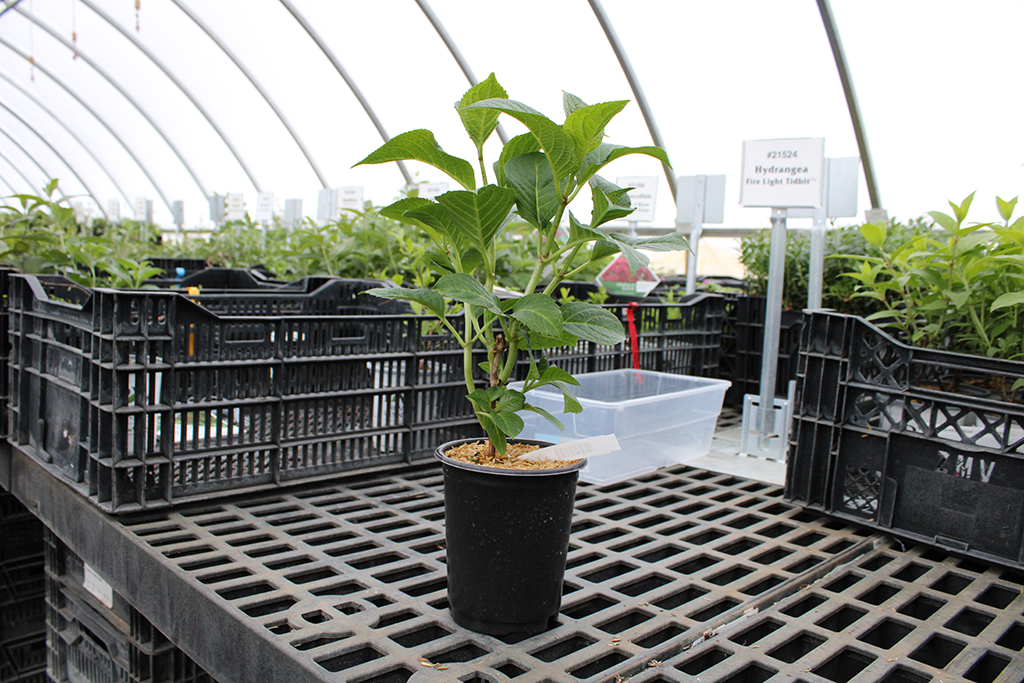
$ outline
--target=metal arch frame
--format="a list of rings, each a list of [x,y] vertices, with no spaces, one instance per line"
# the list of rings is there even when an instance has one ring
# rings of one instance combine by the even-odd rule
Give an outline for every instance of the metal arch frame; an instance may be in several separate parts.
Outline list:
[[[602,28],[636,99],[641,112],[655,145],[663,149],[666,147],[647,99],[622,45],[612,25],[599,0],[588,0],[594,14]],[[676,199],[676,185],[675,178],[669,166],[662,164],[674,202]]]
[[[3,182],[8,188],[11,192],[10,196],[18,193],[13,186],[0,174],[0,182]]]
[[[95,13],[128,40],[157,67],[161,70],[164,74],[194,106],[207,121],[235,159],[254,186],[257,192],[263,191],[254,175],[237,150],[209,113],[183,84],[172,74],[170,70],[135,37],[118,24],[90,0],[78,0],[85,6]]]
[[[323,40],[306,19],[294,6],[289,0],[279,0],[284,6],[317,45],[321,51],[325,55],[348,86],[361,105],[382,138],[386,143],[390,138],[372,108],[340,62]],[[395,161],[399,168],[408,186],[414,185],[414,179],[402,161]]]
[[[462,55],[454,41],[448,33],[426,0],[415,0],[423,13],[431,24],[466,77],[472,87],[479,82],[468,63]],[[508,137],[499,123],[496,129],[500,140],[504,144],[508,142]]]
[[[50,109],[42,102],[30,92],[26,90],[1,70],[0,71],[0,78],[6,81],[46,113],[76,141],[103,172],[108,178],[128,204],[132,204],[127,194],[103,163],[98,159],[84,142]]]
[[[22,117],[0,101],[0,106],[15,118],[45,144],[86,190],[103,215],[107,216],[106,212],[101,205],[96,193],[84,180],[70,163],[58,152],[54,146],[31,125],[25,121]]]
[[[6,131],[0,128],[0,134],[1,134],[12,142],[32,163],[36,165],[43,174],[45,178],[52,179],[56,177],[48,172],[38,161],[35,157],[30,154],[19,142]],[[17,166],[5,156],[4,157],[12,167],[17,168]],[[24,175],[22,176],[31,186],[31,183]]]
[[[12,9],[23,0],[14,0],[0,11],[0,18],[6,13]]]
[[[213,31],[180,0],[170,0],[208,36],[235,65],[256,89],[270,107],[291,136],[311,167],[324,188],[329,186],[327,181],[318,165],[292,125],[264,87],[241,61]]]
[[[830,45],[847,104],[851,122],[853,126],[872,209],[882,208],[874,167],[868,144],[866,132],[852,78],[832,11],[828,0],[816,0]]]
[[[68,49],[76,53],[80,59],[94,69],[99,76],[105,80],[127,100],[143,117],[168,146],[173,153],[179,160],[205,197],[210,196],[206,188],[190,164],[163,130],[134,98],[115,80],[93,60],[81,50],[36,17],[28,14],[21,7],[17,7],[16,11],[28,20],[38,26]]]
[[[32,182],[21,171],[7,156],[0,152],[0,159],[3,159],[26,183],[31,189],[33,186]]]
[[[48,77],[63,89],[88,112],[109,132],[136,164],[150,182],[170,212],[171,205],[165,194],[146,167],[108,123],[60,79],[38,62],[34,63],[35,68]],[[29,57],[19,49],[11,44],[0,35],[0,44],[7,48],[26,61]]]

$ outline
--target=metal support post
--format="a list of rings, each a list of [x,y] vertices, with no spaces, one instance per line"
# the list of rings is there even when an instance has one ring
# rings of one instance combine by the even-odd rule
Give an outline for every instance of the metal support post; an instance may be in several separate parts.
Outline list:
[[[707,175],[696,175],[694,179],[694,194],[693,217],[691,224],[691,229],[688,239],[690,248],[690,252],[687,258],[686,285],[686,294],[695,294],[699,244],[701,238],[704,213],[705,196],[707,183]]]
[[[824,253],[826,228],[825,221],[816,217],[811,230],[810,259],[809,266],[808,298],[807,307],[811,309],[818,309],[822,307],[824,267]]]
[[[760,409],[758,413],[757,427],[760,434],[759,441],[763,444],[772,436],[773,424],[771,408],[774,404],[781,319],[782,297],[785,267],[786,247],[787,208],[773,208],[771,216],[771,234],[768,290],[766,300],[766,305],[760,386]]]
[[[808,281],[808,296],[807,307],[811,309],[817,309],[822,307],[824,269],[824,246],[828,215],[829,215],[830,191],[831,159],[825,159],[824,170],[822,181],[822,206],[813,211],[813,222],[811,232]]]
[[[690,295],[696,293],[696,280],[699,245],[702,235],[702,226],[698,224],[692,226],[688,239],[690,248],[690,252],[687,257],[686,286],[686,294]]]

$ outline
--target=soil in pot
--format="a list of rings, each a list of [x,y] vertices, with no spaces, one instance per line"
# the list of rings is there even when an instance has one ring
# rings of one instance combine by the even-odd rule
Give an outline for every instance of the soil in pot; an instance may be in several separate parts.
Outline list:
[[[509,443],[505,456],[496,453],[489,455],[487,442],[481,441],[472,441],[460,444],[447,450],[444,455],[455,460],[475,465],[503,469],[526,470],[536,470],[555,469],[572,466],[579,462],[579,459],[560,461],[539,461],[519,458],[523,455],[538,450],[544,446],[536,443]]]

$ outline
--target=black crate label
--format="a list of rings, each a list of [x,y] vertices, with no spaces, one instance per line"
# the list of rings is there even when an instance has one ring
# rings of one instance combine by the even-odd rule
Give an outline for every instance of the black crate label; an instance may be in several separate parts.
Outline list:
[[[1019,457],[976,449],[955,448],[943,443],[916,437],[893,434],[890,439],[886,471],[887,483],[884,494],[893,510],[891,528],[921,535],[943,545],[985,552],[1013,561],[1019,560],[1022,540],[1024,501],[1024,463]]]

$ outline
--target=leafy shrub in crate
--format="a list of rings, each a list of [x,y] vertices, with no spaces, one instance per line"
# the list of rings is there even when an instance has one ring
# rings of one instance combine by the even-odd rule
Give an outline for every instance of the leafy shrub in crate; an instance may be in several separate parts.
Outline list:
[[[899,535],[995,562],[1024,568],[1024,404],[1014,387],[1024,376],[1024,363],[911,347],[896,340],[861,318],[826,312],[811,312],[804,330],[799,361],[798,387],[787,469],[786,499]]]

